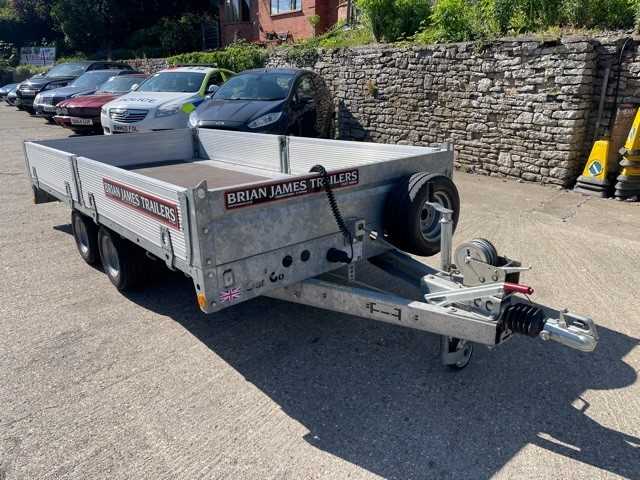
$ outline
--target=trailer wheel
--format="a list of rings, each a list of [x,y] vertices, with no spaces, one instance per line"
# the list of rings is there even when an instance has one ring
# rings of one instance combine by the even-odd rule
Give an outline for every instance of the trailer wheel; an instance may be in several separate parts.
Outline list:
[[[385,219],[385,228],[391,242],[401,249],[413,254],[424,256],[431,256],[437,254],[440,250],[441,214],[428,204],[432,200],[453,211],[452,217],[454,232],[458,222],[460,207],[460,201],[457,189],[451,179],[443,175],[431,174],[421,172],[406,178],[398,184],[387,201]]]
[[[71,217],[72,230],[76,245],[81,256],[86,263],[93,266],[97,264],[99,260],[98,233],[97,225],[89,218],[74,210]]]
[[[452,353],[462,351],[462,358],[457,362],[452,364],[448,364],[447,367],[453,370],[461,370],[468,366],[471,360],[473,352],[473,344],[465,340],[457,338],[449,338],[447,344],[448,349],[448,353]]]
[[[139,283],[144,266],[143,262],[144,256],[142,253],[137,251],[137,247],[113,232],[104,227],[100,227],[98,233],[98,243],[100,256],[104,270],[112,284],[120,291],[126,291],[135,288]]]

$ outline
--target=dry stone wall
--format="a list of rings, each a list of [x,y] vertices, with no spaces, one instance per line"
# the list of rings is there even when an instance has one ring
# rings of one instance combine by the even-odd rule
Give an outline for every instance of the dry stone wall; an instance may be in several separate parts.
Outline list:
[[[136,59],[133,59],[125,61],[135,69],[141,72],[148,74],[153,74],[169,66],[167,60],[163,58],[140,58]]]
[[[585,38],[566,38],[552,43],[529,40],[505,40],[488,44],[465,43],[422,47],[379,47],[320,51],[315,61],[302,65],[320,73],[334,93],[337,106],[338,131],[341,138],[393,143],[424,145],[443,142],[453,142],[457,151],[456,166],[469,171],[561,185],[569,185],[579,173],[591,105],[596,54],[593,43]],[[283,51],[270,56],[269,66],[285,66],[291,63]]]
[[[613,63],[601,125],[607,126],[613,100],[617,53],[626,36],[610,37],[567,37],[550,41],[522,38],[501,40],[488,43],[467,43],[425,46],[374,46],[346,49],[320,50],[293,57],[285,48],[271,52],[267,67],[297,66],[315,70],[324,78],[333,94],[336,107],[337,131],[340,138],[390,143],[425,145],[446,142],[454,143],[456,153],[456,166],[467,171],[570,187],[581,172],[594,135],[604,66]],[[629,43],[623,62],[620,86],[620,106],[630,112],[640,104],[640,52],[636,38]],[[166,59],[138,59],[129,61],[133,67],[150,74],[167,67]]]

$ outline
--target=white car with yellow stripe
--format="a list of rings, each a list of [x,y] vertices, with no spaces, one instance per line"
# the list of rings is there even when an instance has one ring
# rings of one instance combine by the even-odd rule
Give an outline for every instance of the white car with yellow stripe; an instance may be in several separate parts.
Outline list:
[[[231,71],[214,67],[194,66],[185,66],[166,69],[153,75],[136,87],[134,91],[104,105],[101,110],[101,123],[105,134],[128,133],[174,129],[187,127],[190,113],[223,83],[235,73]]]

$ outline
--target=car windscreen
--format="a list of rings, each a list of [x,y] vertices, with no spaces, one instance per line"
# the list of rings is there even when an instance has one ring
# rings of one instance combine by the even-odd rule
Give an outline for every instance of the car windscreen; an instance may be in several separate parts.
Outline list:
[[[144,82],[137,91],[142,92],[187,92],[194,93],[200,90],[205,76],[205,73],[189,72],[161,72],[154,75]]]
[[[96,88],[104,83],[116,74],[118,72],[110,71],[94,71],[92,72],[88,72],[82,75],[72,82],[69,86],[82,89],[89,89]]]
[[[288,95],[296,75],[283,73],[249,73],[236,76],[225,83],[216,93],[214,98],[218,99],[235,100],[253,100],[272,101],[285,99]]]
[[[100,92],[111,93],[122,93],[129,92],[133,85],[142,83],[145,79],[141,77],[134,77],[118,76],[113,78],[105,83],[100,87]]]
[[[84,64],[67,63],[58,65],[49,70],[46,75],[48,77],[64,77],[77,76],[82,75],[85,71],[87,66]]]

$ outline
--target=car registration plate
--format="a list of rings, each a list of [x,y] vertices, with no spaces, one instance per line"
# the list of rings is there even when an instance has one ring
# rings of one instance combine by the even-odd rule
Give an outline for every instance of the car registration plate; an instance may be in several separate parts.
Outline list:
[[[70,121],[72,125],[78,125],[89,126],[93,125],[93,123],[92,119],[80,118],[76,117],[72,117],[71,116]]]
[[[55,112],[57,107],[49,105],[45,105],[44,107],[43,105],[43,110],[47,112]]]
[[[113,130],[114,132],[125,133],[130,133],[137,132],[137,130],[136,126],[130,125],[113,125]]]

